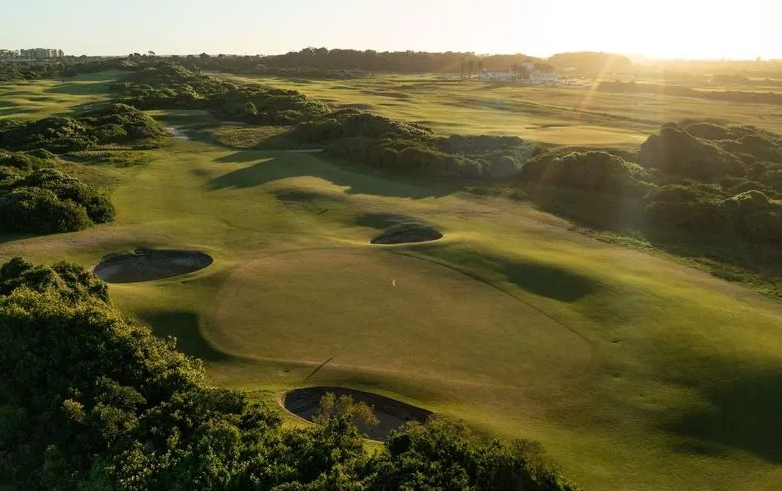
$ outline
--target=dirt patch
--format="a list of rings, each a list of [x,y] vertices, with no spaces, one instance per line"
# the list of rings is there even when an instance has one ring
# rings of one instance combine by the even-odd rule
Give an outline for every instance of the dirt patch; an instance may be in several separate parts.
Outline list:
[[[368,427],[359,426],[359,430],[370,439],[377,440],[386,440],[390,431],[399,428],[408,422],[413,421],[423,422],[432,414],[430,411],[382,396],[365,392],[350,389],[333,387],[314,387],[292,390],[284,395],[283,404],[287,410],[306,420],[311,421],[313,417],[318,411],[321,397],[327,393],[332,393],[336,396],[346,395],[351,396],[354,402],[363,402],[373,407],[375,416],[379,420],[379,424]]]
[[[132,253],[116,254],[107,257],[93,268],[93,272],[103,280],[109,283],[131,283],[158,280],[182,275],[203,269],[212,264],[213,260],[210,256],[197,251],[153,250],[139,249]]]
[[[417,223],[401,223],[388,228],[380,235],[371,240],[371,244],[391,244],[414,243],[433,241],[441,239],[444,236],[439,231],[428,225]]]

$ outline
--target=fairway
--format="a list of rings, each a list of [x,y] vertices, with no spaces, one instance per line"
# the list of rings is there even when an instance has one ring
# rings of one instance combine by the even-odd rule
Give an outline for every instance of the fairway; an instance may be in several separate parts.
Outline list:
[[[107,71],[94,74],[88,74],[69,77],[61,83],[54,84],[50,81],[39,80],[14,83],[0,83],[0,118],[24,120],[36,119],[85,109],[94,104],[109,100],[108,87],[121,73],[117,71]]]
[[[162,147],[144,151],[146,164],[121,168],[107,163],[85,166],[72,164],[83,180],[111,186],[117,221],[74,233],[34,237],[0,236],[0,260],[21,256],[40,263],[66,259],[91,268],[109,254],[152,248],[201,252],[215,260],[204,269],[187,268],[183,276],[109,286],[112,299],[122,312],[149,324],[159,336],[176,336],[179,349],[204,361],[210,384],[242,389],[276,407],[283,393],[304,386],[338,386],[376,393],[462,420],[475,429],[503,437],[537,439],[568,476],[586,490],[682,491],[774,491],[782,480],[782,428],[777,422],[782,394],[782,306],[762,296],[664,257],[600,242],[573,231],[571,224],[526,204],[497,197],[480,197],[421,179],[399,179],[379,171],[352,166],[311,153],[231,149],[185,138],[167,138]],[[439,241],[376,246],[369,242],[397,222],[426,223],[444,235]],[[629,144],[643,137],[646,123],[621,124],[629,129],[618,131],[609,125],[604,143]],[[102,100],[107,74],[54,112]],[[0,86],[0,93],[65,90],[59,80]],[[478,133],[488,124],[510,132],[511,120],[463,113]],[[563,133],[560,142],[594,141],[594,133]],[[179,111],[155,111],[157,119],[198,117]],[[445,122],[452,117],[447,111],[434,118]],[[293,425],[298,420],[279,409]],[[313,375],[320,363],[334,358]]]
[[[328,102],[338,107],[355,107],[405,121],[421,122],[444,134],[514,135],[526,139],[560,145],[636,147],[663,123],[690,118],[701,119],[712,118],[750,125],[782,133],[782,114],[775,105],[736,103],[652,94],[621,94],[600,92],[594,87],[540,87],[482,81],[460,82],[421,77],[393,75],[343,80],[308,80],[280,77],[221,75],[229,79],[294,89],[316,99]]]

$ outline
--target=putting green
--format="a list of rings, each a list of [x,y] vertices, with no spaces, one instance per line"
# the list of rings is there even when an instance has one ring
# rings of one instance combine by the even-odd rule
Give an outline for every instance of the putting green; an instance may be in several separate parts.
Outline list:
[[[413,257],[382,251],[366,251],[358,249],[323,249],[289,252],[265,257],[238,268],[220,291],[213,312],[212,328],[206,333],[210,341],[221,350],[241,357],[318,361],[334,357],[334,362],[346,366],[403,372],[430,377],[442,376],[477,381],[507,380],[510,372],[521,385],[542,370],[563,375],[579,371],[590,362],[590,346],[579,336],[526,304],[487,284],[441,265]]]

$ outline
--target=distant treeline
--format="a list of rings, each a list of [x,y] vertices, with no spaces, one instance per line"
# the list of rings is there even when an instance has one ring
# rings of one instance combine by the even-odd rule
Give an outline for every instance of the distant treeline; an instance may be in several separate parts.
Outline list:
[[[445,52],[437,53],[410,51],[396,52],[386,52],[317,48],[308,48],[303,50],[280,55],[251,57],[218,55],[214,56],[201,55],[175,58],[175,61],[191,68],[231,72],[254,73],[273,73],[280,70],[312,69],[322,71],[394,72],[399,73],[460,73],[477,75],[480,69],[495,71],[507,71],[527,61],[548,65],[560,69],[570,69],[580,73],[597,74],[607,71],[632,71],[633,62],[625,56],[605,53],[587,52],[557,54],[545,60],[522,54],[477,55],[465,52]]]
[[[200,56],[174,57],[173,61],[180,63],[189,68],[237,73],[272,74],[288,71],[307,70],[320,72],[339,71],[368,72],[424,73],[459,73],[463,70],[477,76],[479,68],[505,71],[525,61],[543,61],[522,54],[478,56],[472,53],[460,52],[435,53],[410,51],[398,52],[386,52],[316,48],[309,48],[281,55],[263,56]]]
[[[89,73],[95,73],[108,70],[127,69],[129,65],[126,60],[118,58],[106,59],[91,59],[70,58],[66,59],[29,61],[0,61],[0,82],[23,80],[48,79],[66,77]]]

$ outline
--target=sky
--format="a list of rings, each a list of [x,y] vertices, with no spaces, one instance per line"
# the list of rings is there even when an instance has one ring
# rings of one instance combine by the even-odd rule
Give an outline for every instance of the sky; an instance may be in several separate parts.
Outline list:
[[[15,49],[38,47],[63,49],[67,54],[114,55],[152,51],[158,54],[277,54],[309,47],[430,51],[463,51],[479,53],[523,53],[539,57],[566,51],[603,51],[662,58],[753,59],[757,57],[782,59],[782,0],[494,0],[85,0],[27,0],[5,2],[0,12],[0,48]]]

